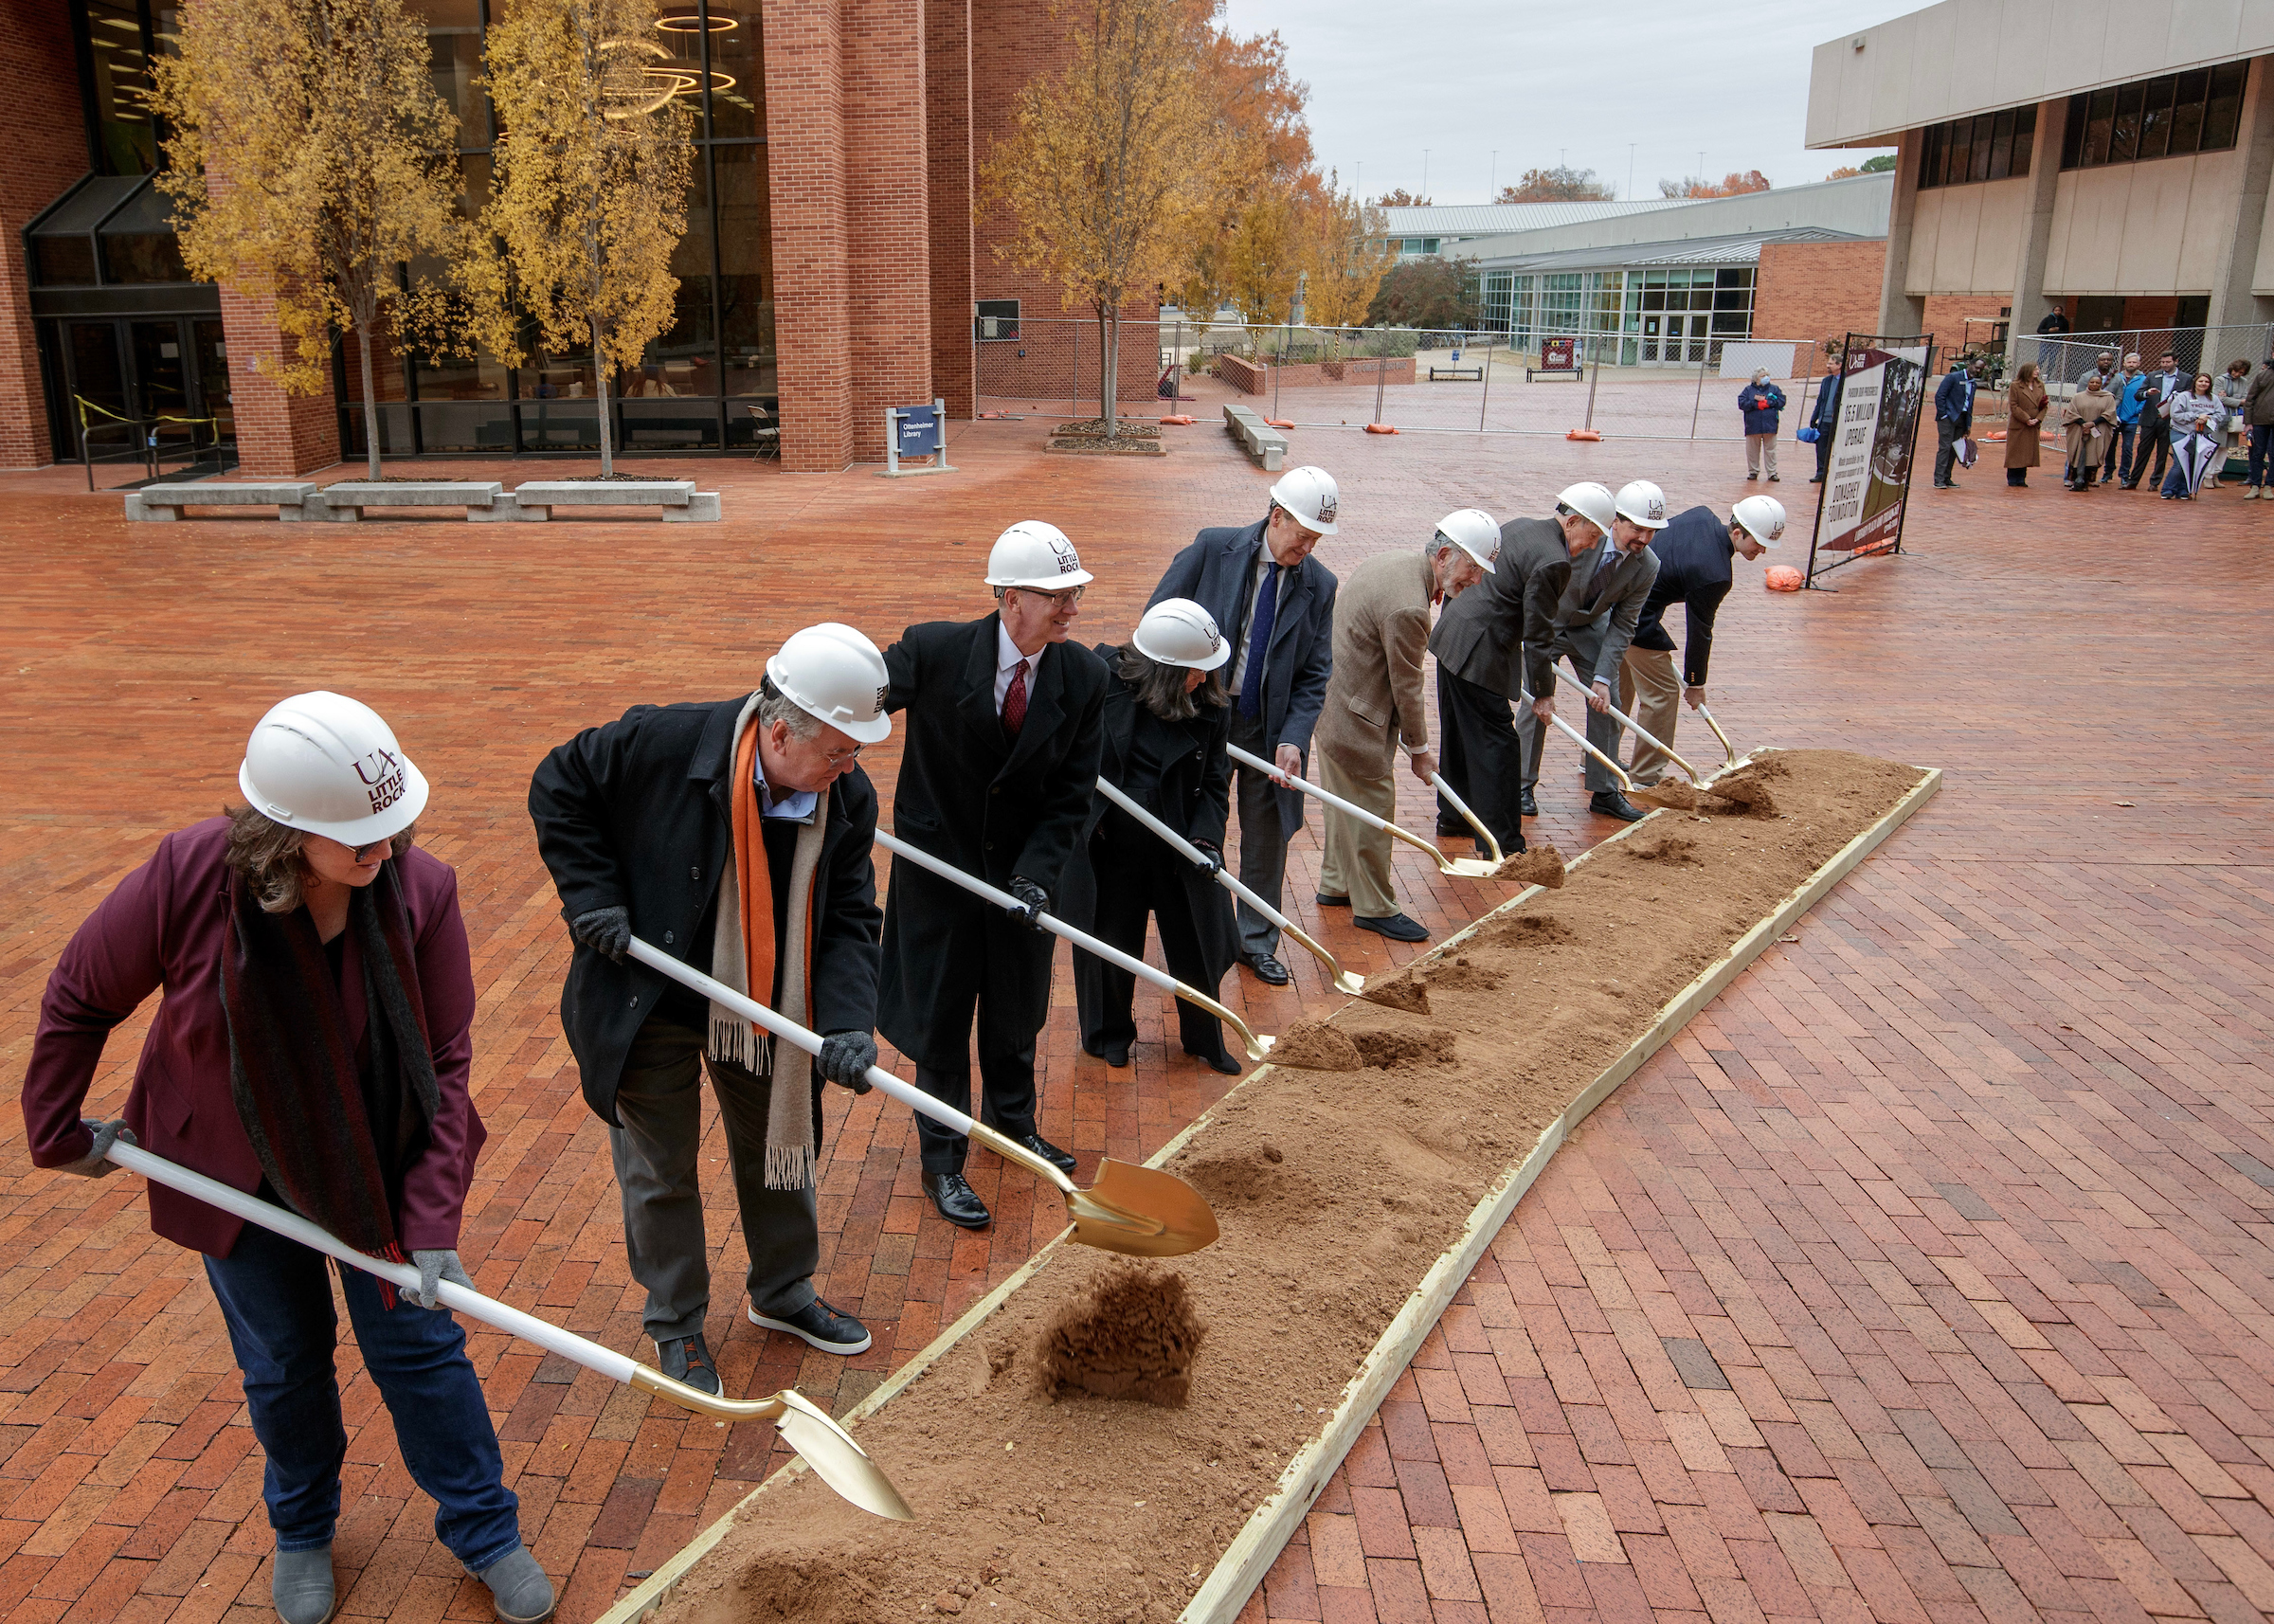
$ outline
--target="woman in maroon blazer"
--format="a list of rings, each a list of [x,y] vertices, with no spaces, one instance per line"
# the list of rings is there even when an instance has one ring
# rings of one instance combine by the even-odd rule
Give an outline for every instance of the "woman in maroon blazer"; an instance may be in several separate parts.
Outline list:
[[[441,1279],[470,1286],[456,1251],[465,1192],[484,1132],[467,1092],[475,992],[454,871],[411,843],[429,788],[377,713],[345,696],[316,692],[281,702],[254,730],[238,780],[249,804],[167,836],[79,928],[49,979],[21,1100],[34,1164],[97,1178],[115,1169],[104,1154],[119,1139],[293,1210],[369,1254],[416,1262],[422,1289],[399,1294],[361,1270],[338,1270],[357,1344],[392,1416],[406,1468],[437,1504],[437,1535],[493,1592],[499,1618],[539,1620],[552,1612],[552,1586],[523,1543],[489,1413],[454,1318],[438,1308]],[[330,1560],[346,1442],[334,1359],[337,1329],[324,1257],[296,1243],[155,1183],[149,1192],[154,1232],[202,1254],[242,1371],[254,1429],[267,1455],[263,1492],[277,1542],[273,1597],[286,1624],[320,1624],[335,1607]],[[121,1122],[82,1122],[79,1112],[110,1031],[162,987]]]

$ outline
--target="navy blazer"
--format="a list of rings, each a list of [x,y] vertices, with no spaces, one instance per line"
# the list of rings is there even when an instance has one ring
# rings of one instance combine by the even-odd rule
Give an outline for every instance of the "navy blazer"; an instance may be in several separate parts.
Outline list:
[[[1264,673],[1262,698],[1266,758],[1278,744],[1293,745],[1308,762],[1312,732],[1322,712],[1332,667],[1332,615],[1338,579],[1313,554],[1282,578]],[[1265,519],[1241,528],[1222,527],[1202,530],[1172,561],[1147,603],[1147,608],[1170,598],[1185,598],[1202,604],[1227,638],[1244,639],[1248,592],[1257,553],[1264,546]],[[1281,827],[1290,832],[1304,820],[1303,793],[1280,791]]]
[[[1675,647],[1662,622],[1665,609],[1674,603],[1684,603],[1687,612],[1687,635],[1683,652],[1683,680],[1687,686],[1705,687],[1718,606],[1732,587],[1734,546],[1725,524],[1703,504],[1676,515],[1652,541],[1649,550],[1658,558],[1659,568],[1631,644],[1637,648],[1669,652]]]
[[[1970,423],[1973,386],[1969,377],[1963,372],[1954,370],[1944,375],[1936,391],[1936,413],[1938,420],[1955,422],[1965,424]]]

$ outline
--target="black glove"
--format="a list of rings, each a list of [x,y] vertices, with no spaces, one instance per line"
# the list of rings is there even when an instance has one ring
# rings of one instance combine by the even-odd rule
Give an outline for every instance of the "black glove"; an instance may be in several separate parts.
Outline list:
[[[1203,872],[1212,877],[1222,871],[1224,865],[1220,850],[1212,842],[1195,839],[1189,842],[1200,852],[1204,860]]]
[[[1015,875],[1005,889],[1023,906],[1011,911],[1033,929],[1041,931],[1040,916],[1047,911],[1050,899],[1047,893],[1036,883],[1023,876]]]
[[[573,919],[570,924],[572,936],[579,944],[588,947],[620,964],[625,958],[631,939],[628,908],[622,906],[613,906],[589,911]]]
[[[871,1092],[873,1086],[866,1078],[865,1073],[877,1062],[878,1051],[873,1037],[866,1031],[849,1030],[826,1036],[818,1058],[818,1068],[826,1079],[859,1094]]]
[[[88,1154],[75,1161],[61,1164],[58,1170],[85,1177],[99,1178],[117,1170],[119,1164],[107,1159],[107,1152],[115,1142],[137,1146],[138,1141],[120,1120],[105,1122],[82,1120],[81,1125],[94,1138]]]

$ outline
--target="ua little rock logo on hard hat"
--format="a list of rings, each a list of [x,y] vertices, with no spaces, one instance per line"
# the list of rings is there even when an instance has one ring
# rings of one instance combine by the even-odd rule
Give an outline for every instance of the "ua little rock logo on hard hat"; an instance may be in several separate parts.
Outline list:
[[[1322,523],[1330,524],[1336,521],[1339,499],[1337,495],[1329,493],[1322,496],[1319,502],[1318,518]]]
[[[352,764],[357,776],[366,788],[371,813],[382,811],[402,797],[406,785],[399,756],[384,749],[375,749]]]
[[[1047,538],[1056,559],[1058,574],[1078,572],[1082,568],[1076,552],[1071,544],[1061,536],[1054,535]]]

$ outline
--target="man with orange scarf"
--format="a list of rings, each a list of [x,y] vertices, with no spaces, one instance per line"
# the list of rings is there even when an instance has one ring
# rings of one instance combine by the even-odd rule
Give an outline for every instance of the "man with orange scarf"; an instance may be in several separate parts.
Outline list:
[[[880,924],[872,857],[877,798],[857,756],[892,731],[881,706],[888,680],[881,653],[854,627],[828,622],[796,633],[769,661],[759,691],[716,702],[635,707],[616,722],[587,731],[551,752],[533,774],[528,805],[575,944],[561,1016],[590,1107],[608,1126],[633,1276],[648,1290],[644,1320],[664,1373],[715,1394],[721,1384],[704,1335],[710,1282],[697,1164],[700,1124],[699,1074],[707,1067],[720,1110],[749,1262],[749,1320],[830,1353],[858,1354],[872,1344],[864,1326],[818,1297],[811,1277],[820,1260],[815,1192],[822,1077],[862,1092],[875,1059]],[[625,955],[634,935],[828,1038],[818,1061]]]

